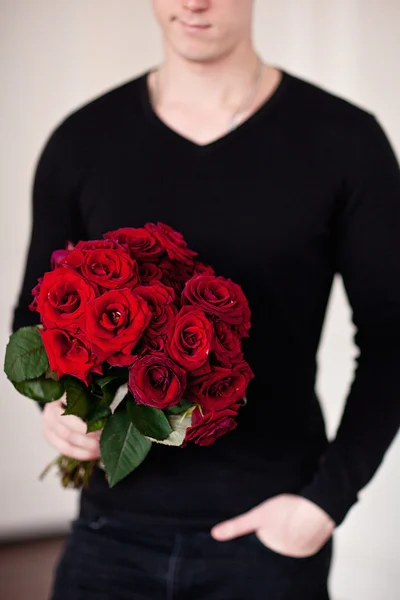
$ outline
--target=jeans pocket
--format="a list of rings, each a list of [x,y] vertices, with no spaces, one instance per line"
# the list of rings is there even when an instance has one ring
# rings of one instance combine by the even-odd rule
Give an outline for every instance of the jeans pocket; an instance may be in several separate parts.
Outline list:
[[[328,555],[330,559],[332,543],[332,537],[315,553],[311,555],[302,557],[295,557],[281,553],[271,548],[265,544],[259,537],[255,531],[248,535],[250,541],[257,547],[262,551],[264,551],[273,557],[275,557],[283,561],[298,563],[309,563],[317,561],[321,557]]]
[[[89,518],[85,517],[79,517],[73,521],[73,527],[86,527],[93,530],[98,530],[104,528],[109,522],[108,518],[101,515]]]
[[[78,516],[72,521],[72,529],[101,530],[109,526],[119,527],[119,522],[106,514],[101,510],[86,503],[81,504]]]
[[[276,600],[308,600],[315,599],[328,600],[327,585],[330,566],[330,541],[319,551],[310,557],[293,557],[282,554],[265,545],[256,534],[252,532],[238,539],[238,547],[240,544],[240,553],[245,569],[242,576],[249,582],[258,581],[263,594],[255,597],[272,598]]]

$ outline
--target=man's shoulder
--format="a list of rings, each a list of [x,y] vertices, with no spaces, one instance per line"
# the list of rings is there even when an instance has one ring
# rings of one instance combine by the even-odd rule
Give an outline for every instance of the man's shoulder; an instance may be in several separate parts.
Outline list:
[[[107,135],[129,116],[139,115],[141,108],[141,94],[145,72],[108,90],[86,101],[65,115],[55,126],[52,132],[52,137],[64,144],[73,143],[78,139],[83,142],[87,137],[94,141],[101,136]]]
[[[378,116],[366,108],[321,86],[303,79],[295,77],[294,87],[298,90],[293,96],[291,123],[294,132],[300,140],[306,139],[310,149],[321,151],[326,155],[330,153],[331,159],[339,164],[348,171],[354,167],[361,173],[366,174],[366,165],[371,165],[382,157],[395,165],[396,159],[390,139]]]
[[[330,90],[322,84],[318,84],[307,79],[290,73],[293,83],[293,87],[296,91],[295,98],[295,111],[298,117],[302,117],[308,125],[314,124],[320,126],[329,126],[353,130],[357,128],[364,128],[370,126],[374,118],[374,114],[366,107],[337,93]]]

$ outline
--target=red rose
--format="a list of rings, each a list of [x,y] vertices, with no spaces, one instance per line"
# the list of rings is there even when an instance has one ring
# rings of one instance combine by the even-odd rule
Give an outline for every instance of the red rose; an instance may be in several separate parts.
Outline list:
[[[40,288],[43,280],[43,277],[39,277],[36,285],[32,290],[33,299],[31,303],[28,307],[29,309],[30,310],[34,312],[37,311],[37,307],[38,297],[40,292]]]
[[[158,261],[161,256],[164,252],[157,239],[146,228],[131,228],[127,227],[106,233],[103,237],[107,239],[115,240],[128,251],[131,257],[136,260],[149,262],[154,261]]]
[[[213,323],[215,336],[214,337],[214,355],[217,361],[223,366],[232,367],[233,364],[243,361],[243,353],[241,349],[241,343],[237,333],[230,325],[222,321],[215,320]]]
[[[213,336],[213,332],[211,324],[202,310],[196,308],[191,306],[184,306],[177,315],[175,325],[171,332],[168,342],[168,352],[172,359],[186,370],[191,371],[198,369],[204,365],[208,360],[212,345]]]
[[[96,294],[94,288],[80,275],[72,269],[67,268],[58,268],[45,274],[41,283],[39,294],[37,298],[37,309],[40,313],[42,322],[45,327],[52,328],[58,327],[77,330],[79,327],[84,328],[84,313],[87,303],[94,299]]]
[[[141,351],[145,352],[145,351],[166,353],[167,337],[166,335],[152,336],[147,336],[145,332],[141,342]]]
[[[152,317],[147,328],[146,333],[147,337],[166,335],[174,324],[177,308],[172,304],[175,298],[175,293],[173,289],[164,285],[160,281],[152,285],[146,286],[139,286],[135,289],[135,293],[142,297],[147,303],[152,313]]]
[[[215,275],[215,271],[210,265],[206,265],[199,261],[195,261],[194,264],[193,275],[201,274],[206,275]]]
[[[145,262],[140,264],[139,265],[139,277],[142,285],[149,285],[157,281],[161,280],[163,272],[155,263]]]
[[[244,361],[230,368],[218,366],[211,366],[210,372],[194,378],[189,381],[186,394],[189,400],[204,407],[207,411],[219,410],[223,409],[244,398],[247,386],[249,382],[254,375],[247,362]]]
[[[137,356],[129,371],[129,380],[128,387],[137,402],[152,407],[163,409],[176,405],[181,399],[185,390],[186,384],[186,374],[184,370],[163,353],[154,353]]]
[[[236,428],[237,424],[237,411],[233,407],[222,410],[209,412],[202,416],[197,407],[192,414],[192,426],[187,428],[185,438],[182,447],[186,446],[188,442],[192,441],[201,446],[207,446],[212,444],[217,438],[222,436]]]
[[[193,275],[193,266],[191,265],[169,261],[171,260],[165,257],[161,259],[159,264],[162,274],[161,281],[166,285],[172,287],[175,291],[178,297],[180,297],[186,283]]]
[[[226,278],[208,275],[198,275],[192,277],[186,284],[181,297],[182,305],[189,304],[197,306],[203,310],[208,315],[213,315],[219,319],[229,324],[239,326],[246,332],[250,327],[250,311],[247,300],[240,286]]]
[[[74,249],[65,253],[64,257],[59,260],[58,261],[56,266],[61,267],[69,267],[74,269],[79,270],[82,265],[84,261],[84,251]]]
[[[102,375],[102,370],[98,359],[92,354],[89,346],[84,338],[67,331],[59,329],[53,329],[39,330],[49,360],[50,368],[56,373],[59,378],[64,375],[71,375],[83,381],[88,385],[90,382],[92,373],[96,373]]]
[[[79,241],[73,249],[75,250],[79,250],[83,252],[98,250],[121,250],[125,252],[125,250],[117,241],[113,240],[108,240],[101,239],[97,240],[93,240]]]
[[[157,239],[159,243],[165,250],[168,256],[171,260],[175,260],[182,263],[191,264],[193,263],[193,257],[198,255],[198,253],[191,250],[187,247],[187,244],[181,233],[176,231],[171,227],[158,221],[157,225],[153,223],[147,223],[144,228],[151,233]]]
[[[82,275],[88,280],[93,282],[104,289],[128,288],[133,288],[139,284],[139,277],[137,264],[125,251],[117,250],[106,250],[93,250],[85,252],[83,263],[80,268]]]
[[[89,240],[87,241],[80,241],[74,246],[71,244],[68,245],[64,257],[60,256],[57,266],[67,266],[79,270],[84,263],[87,253],[96,250],[121,250],[124,252],[126,251],[113,240]],[[55,251],[59,253],[63,251]]]
[[[101,296],[88,303],[86,307],[86,330],[87,336],[93,347],[93,351],[102,361],[106,360],[114,366],[127,366],[135,358],[130,355],[145,330],[151,318],[151,312],[144,299],[131,290],[127,289],[107,291]]]
[[[69,253],[74,247],[74,245],[71,241],[67,241],[66,246],[64,249],[54,250],[51,256],[51,269],[53,269],[59,266],[64,260]]]
[[[60,249],[52,252],[50,261],[51,265],[51,269],[53,269],[59,266],[69,253],[69,249]]]
[[[205,364],[200,367],[190,372],[190,380],[193,381],[193,378],[196,378],[203,375],[210,374],[212,369],[210,361],[207,361]]]

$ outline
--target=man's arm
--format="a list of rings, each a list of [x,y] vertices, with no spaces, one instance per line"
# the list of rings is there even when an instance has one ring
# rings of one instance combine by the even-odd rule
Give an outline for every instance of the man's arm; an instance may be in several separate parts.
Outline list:
[[[73,160],[74,153],[62,123],[51,135],[42,150],[35,170],[32,193],[32,222],[30,240],[22,281],[17,302],[14,307],[11,325],[11,332],[15,332],[18,328],[41,323],[39,313],[29,310],[29,304],[33,301],[32,291],[38,280],[45,272],[50,270],[50,260],[52,252],[57,249],[65,248],[68,241],[76,242],[84,238],[84,229],[81,222],[78,205],[78,198],[79,188],[77,175]],[[38,403],[39,407],[43,409],[45,405]]]
[[[226,540],[254,531],[265,546],[285,555],[295,557],[312,556],[327,543],[335,527],[341,523],[352,505],[357,501],[358,493],[374,475],[398,429],[400,420],[400,169],[392,149],[382,129],[373,116],[366,113],[364,128],[353,140],[354,146],[350,152],[344,192],[338,214],[336,248],[337,270],[341,273],[353,311],[353,320],[357,328],[355,341],[360,350],[357,368],[336,438],[328,447],[324,459],[313,480],[298,494],[282,494],[266,500],[245,513],[215,526],[210,533],[218,540]]]
[[[76,242],[85,236],[80,217],[78,203],[79,183],[73,159],[73,148],[67,134],[65,126],[62,124],[53,131],[42,150],[35,170],[32,193],[32,223],[29,248],[26,259],[24,272],[17,302],[14,308],[11,326],[12,333],[20,327],[39,323],[39,313],[30,311],[28,307],[33,298],[32,291],[38,280],[45,272],[50,270],[50,257],[54,250],[64,248],[68,241]]]
[[[341,274],[353,313],[353,321],[356,327],[355,342],[359,349],[355,373],[336,438],[328,447],[321,466],[312,481],[300,494],[319,506],[339,525],[358,498],[358,493],[373,477],[398,430],[400,422],[400,169],[392,148],[380,125],[372,115],[365,114],[365,128],[355,143],[347,173],[338,222],[336,245],[337,271]]]

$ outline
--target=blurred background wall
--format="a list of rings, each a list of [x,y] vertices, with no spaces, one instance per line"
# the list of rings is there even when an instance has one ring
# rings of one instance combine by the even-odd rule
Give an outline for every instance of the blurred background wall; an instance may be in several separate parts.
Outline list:
[[[134,76],[160,60],[161,47],[157,29],[152,19],[150,0],[70,0],[66,3],[47,0],[0,0],[0,275],[1,279],[0,346],[3,353],[10,331],[11,313],[20,284],[30,230],[30,193],[34,166],[42,146],[50,131],[66,114],[92,98]],[[396,151],[400,156],[400,4],[399,0],[256,0],[255,34],[258,48],[265,61],[290,71],[375,113],[385,129]],[[19,396],[0,373],[0,482],[0,538],[19,537],[54,530],[67,530],[69,520],[75,514],[77,498],[75,491],[63,491],[54,476],[38,482],[38,473],[56,454],[42,437],[40,411],[36,405]],[[335,600],[397,600],[400,596],[400,518],[398,509],[400,497],[400,440],[398,436],[374,480],[363,492],[360,501],[337,532],[335,557],[331,586]],[[335,431],[352,376],[355,352],[351,314],[339,277],[333,288],[319,355],[318,391],[322,399],[330,436]]]

